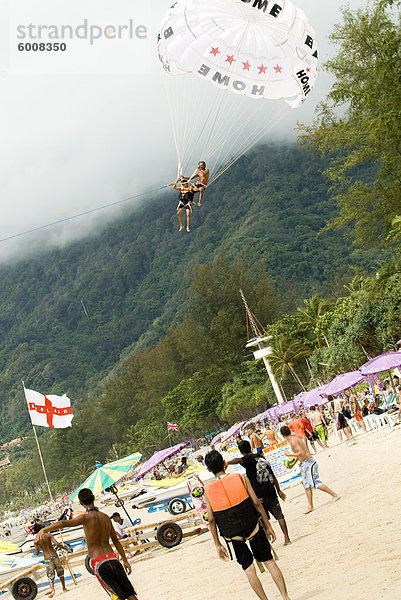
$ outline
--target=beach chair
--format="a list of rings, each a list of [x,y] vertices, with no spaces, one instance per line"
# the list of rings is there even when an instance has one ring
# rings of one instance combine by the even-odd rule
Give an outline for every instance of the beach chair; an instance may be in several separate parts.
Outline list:
[[[377,429],[384,427],[388,425],[388,421],[386,419],[385,413],[384,413],[380,415],[372,415],[373,418]]]
[[[387,421],[390,428],[393,428],[398,419],[397,417],[398,413],[398,410],[397,412],[391,413],[385,413],[385,415],[384,415]]]
[[[351,429],[353,435],[359,433],[360,433],[361,430],[357,421],[355,417],[352,417],[354,418],[348,420],[348,424]]]
[[[371,431],[377,428],[376,425],[376,424],[373,418],[374,415],[373,415],[370,414],[364,417],[363,418],[367,431]]]

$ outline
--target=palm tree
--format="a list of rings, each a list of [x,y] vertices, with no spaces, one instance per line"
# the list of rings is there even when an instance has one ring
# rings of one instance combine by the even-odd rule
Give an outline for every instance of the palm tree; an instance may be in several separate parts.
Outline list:
[[[321,348],[321,335],[324,339],[325,343],[329,348],[329,342],[324,334],[318,335],[317,328],[320,318],[332,307],[329,301],[315,294],[312,298],[303,300],[304,306],[297,309],[301,316],[299,322],[300,326],[313,331],[316,336],[318,347]]]
[[[273,354],[267,357],[269,362],[275,375],[284,378],[288,371],[292,374],[294,378],[303,390],[306,391],[306,389],[299,377],[294,368],[294,362],[300,359],[304,358],[310,354],[309,350],[298,341],[294,341],[291,337],[284,336],[275,341],[273,348]]]
[[[77,476],[78,480],[83,481],[87,478],[93,469],[91,466],[84,462],[83,462],[78,465],[78,467],[74,470],[74,474]]]

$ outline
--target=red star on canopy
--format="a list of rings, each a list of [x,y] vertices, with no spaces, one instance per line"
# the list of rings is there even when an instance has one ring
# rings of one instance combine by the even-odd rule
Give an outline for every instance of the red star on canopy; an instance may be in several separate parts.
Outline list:
[[[282,71],[282,67],[281,67],[278,65],[277,64],[274,68],[277,75],[277,73],[281,73]]]
[[[307,68],[306,71],[309,72],[310,72],[310,68]]]
[[[213,46],[210,52],[211,53],[216,57],[218,53],[220,53],[218,46],[217,48],[213,48]]]
[[[243,70],[251,71],[250,70],[251,65],[248,60],[247,61],[242,63],[243,65]]]
[[[260,67],[256,67],[259,69],[259,74],[266,73],[267,67],[263,65],[263,62],[262,65]]]
[[[234,62],[235,62],[234,56],[232,54],[231,56],[227,55],[227,57],[225,61],[225,62],[229,62],[230,64],[230,65]]]

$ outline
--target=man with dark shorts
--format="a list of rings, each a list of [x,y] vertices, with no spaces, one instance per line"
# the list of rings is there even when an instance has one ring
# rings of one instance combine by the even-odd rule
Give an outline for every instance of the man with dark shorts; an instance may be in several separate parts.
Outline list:
[[[40,544],[45,534],[63,528],[80,526],[84,528],[85,537],[93,571],[101,585],[109,594],[113,594],[120,600],[138,600],[136,593],[127,576],[132,570],[122,546],[117,537],[109,516],[101,512],[94,505],[95,498],[91,490],[83,487],[78,494],[79,503],[85,508],[86,513],[68,521],[58,521],[44,528],[37,534],[35,541]],[[122,559],[122,565],[119,561],[110,544],[110,538]]]
[[[179,222],[179,231],[183,231],[184,227],[182,220],[182,213],[185,209],[186,213],[187,231],[190,232],[190,228],[191,214],[192,210],[191,206],[194,199],[194,194],[196,191],[193,184],[189,183],[187,179],[181,177],[181,180],[177,180],[173,186],[173,188],[179,191],[179,200],[177,208],[177,215]]]
[[[285,493],[281,490],[277,479],[268,461],[263,457],[251,452],[251,447],[249,441],[243,440],[238,444],[238,448],[242,454],[242,458],[235,458],[227,462],[225,465],[240,464],[245,468],[247,476],[257,496],[261,501],[268,518],[270,514],[277,520],[284,536],[284,545],[292,544],[289,537],[288,528],[278,498],[278,496],[283,500],[287,499]]]
[[[283,600],[290,600],[282,573],[272,555],[269,539],[271,543],[277,538],[267,518],[266,514],[247,477],[239,474],[226,474],[222,455],[214,450],[206,454],[205,462],[208,469],[214,474],[216,479],[208,484],[206,488],[206,499],[208,521],[213,539],[219,558],[223,560],[229,560],[229,556],[227,551],[220,542],[219,534],[232,545],[237,561],[242,567],[253,590],[261,600],[268,600],[253,563],[254,559],[265,564],[282,596]],[[258,523],[261,517],[264,528]]]

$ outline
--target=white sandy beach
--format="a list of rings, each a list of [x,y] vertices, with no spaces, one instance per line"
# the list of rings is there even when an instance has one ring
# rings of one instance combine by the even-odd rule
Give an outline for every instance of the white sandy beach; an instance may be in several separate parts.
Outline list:
[[[278,538],[275,546],[292,600],[397,600],[401,599],[401,530],[399,521],[401,501],[401,472],[398,461],[401,454],[401,426],[359,436],[349,443],[339,444],[332,437],[330,450],[318,454],[321,480],[343,496],[339,502],[330,505],[330,498],[322,492],[315,492],[315,512],[304,516],[305,494],[300,484],[288,491],[287,500],[283,506],[293,544],[283,548],[281,532],[277,523],[273,523]],[[210,534],[206,533],[186,540],[175,549],[167,550],[160,547],[132,560],[133,572],[131,578],[136,588],[139,600],[242,600],[256,598],[237,562],[224,563],[217,558]],[[96,580],[80,567],[79,585],[68,593],[69,600],[93,600],[106,597]],[[260,577],[270,600],[281,598],[267,572]],[[139,514],[145,522],[163,520],[164,512],[156,515]],[[57,587],[57,596],[62,594]]]

